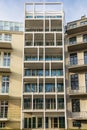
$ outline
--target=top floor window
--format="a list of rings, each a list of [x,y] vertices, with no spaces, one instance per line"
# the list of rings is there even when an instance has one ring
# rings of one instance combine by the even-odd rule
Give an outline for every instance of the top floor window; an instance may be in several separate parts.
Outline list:
[[[6,41],[11,41],[12,36],[9,34],[5,34],[4,39]]]
[[[70,30],[71,29],[76,27],[78,25],[75,23],[71,24],[69,26]]]
[[[76,44],[76,37],[71,37],[73,38],[69,38],[69,44]]]
[[[87,21],[82,21],[84,22],[80,22],[80,25],[84,25],[87,24]]]
[[[83,37],[83,42],[87,42],[87,34],[84,34]]]

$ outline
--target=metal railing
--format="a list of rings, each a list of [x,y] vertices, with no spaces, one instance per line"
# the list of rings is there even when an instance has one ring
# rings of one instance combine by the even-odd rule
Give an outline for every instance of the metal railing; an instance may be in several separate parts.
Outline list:
[[[83,65],[87,65],[87,59],[79,59],[75,60],[69,61],[69,66],[74,66]]]

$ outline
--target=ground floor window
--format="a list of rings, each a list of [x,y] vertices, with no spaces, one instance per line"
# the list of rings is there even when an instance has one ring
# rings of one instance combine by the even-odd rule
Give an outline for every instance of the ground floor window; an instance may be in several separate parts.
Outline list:
[[[59,128],[65,128],[65,118],[63,117],[59,117]]]
[[[73,123],[73,127],[81,127],[81,121],[74,121]]]
[[[45,117],[45,128],[65,128],[65,117],[61,117],[63,116],[59,117]],[[24,128],[43,128],[44,126],[44,118],[42,117],[32,117],[30,118],[24,118]],[[50,122],[50,123],[49,124],[49,122]]]
[[[0,128],[4,128],[5,126],[5,122],[0,122]]]

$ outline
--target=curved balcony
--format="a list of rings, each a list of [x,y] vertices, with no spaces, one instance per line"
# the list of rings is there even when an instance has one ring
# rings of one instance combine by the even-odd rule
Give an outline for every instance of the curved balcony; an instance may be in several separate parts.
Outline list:
[[[0,41],[0,49],[12,49],[12,46],[10,41]]]
[[[76,120],[87,120],[87,111],[82,111],[80,112],[72,112],[70,113],[70,117]]]
[[[77,72],[80,71],[78,72],[85,71],[87,70],[87,60],[81,59],[77,60],[74,60],[69,62],[69,64],[68,68],[70,72]]]
[[[67,34],[69,35],[79,33],[87,31],[87,24],[83,25],[76,25],[73,27],[72,28],[68,27],[67,30]]]
[[[70,90],[69,93],[70,96],[87,96],[87,91],[85,86],[79,86],[81,87],[77,90]]]
[[[71,52],[83,50],[86,48],[87,48],[87,41],[83,41],[78,43],[77,42],[70,44],[68,44],[68,52]]]
[[[9,66],[0,66],[0,73],[11,73],[11,70]]]

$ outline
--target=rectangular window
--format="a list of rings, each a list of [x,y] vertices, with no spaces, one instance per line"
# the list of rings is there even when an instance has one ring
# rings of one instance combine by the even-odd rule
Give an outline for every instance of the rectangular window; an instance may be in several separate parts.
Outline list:
[[[64,92],[64,88],[63,83],[58,83],[57,86],[57,92]]]
[[[73,38],[69,38],[69,44],[76,44],[76,37],[71,37]]]
[[[78,75],[79,74],[74,74],[72,75],[71,76],[71,90],[78,90],[79,88]]]
[[[80,100],[78,99],[72,99],[72,112],[80,112]]]
[[[38,118],[38,128],[42,128],[42,118]]]
[[[76,65],[78,62],[77,57],[77,53],[72,53],[74,54],[70,54],[70,65]]]
[[[73,123],[73,127],[81,127],[81,121],[74,121]]]
[[[4,60],[3,65],[6,66],[10,66],[10,53],[4,53]]]
[[[36,128],[36,118],[34,116],[32,119],[32,128]]]
[[[9,34],[5,34],[4,36],[4,40],[7,41],[11,41],[12,40],[12,36]]]
[[[8,108],[8,102],[6,101],[0,101],[0,118],[7,118]]]
[[[58,118],[54,118],[54,128],[58,128]]]
[[[35,98],[37,99],[33,99],[33,108],[36,109],[43,109],[43,99],[41,98]]]
[[[45,86],[45,92],[55,92],[55,84],[51,83],[46,83]]]
[[[85,52],[84,53],[84,64],[87,64],[87,51]]]
[[[0,122],[0,128],[4,128],[5,126],[5,122]]]
[[[56,102],[55,98],[46,98],[45,101],[45,105],[46,109],[56,109]]]
[[[43,92],[43,84],[41,82],[39,85],[39,92]]]
[[[74,24],[70,24],[69,27],[71,29],[77,27],[77,23],[72,23]]]
[[[58,109],[64,109],[64,98],[58,98]]]
[[[49,118],[47,117],[45,117],[45,128],[49,128]]]
[[[83,42],[87,42],[87,34],[84,34],[83,37]]]
[[[65,128],[65,117],[59,117],[59,128]]]
[[[24,98],[24,109],[31,109],[32,105],[31,100],[30,98]]]
[[[2,76],[2,93],[8,93],[9,91],[9,76]]]
[[[31,118],[24,118],[24,128],[31,128]]]

